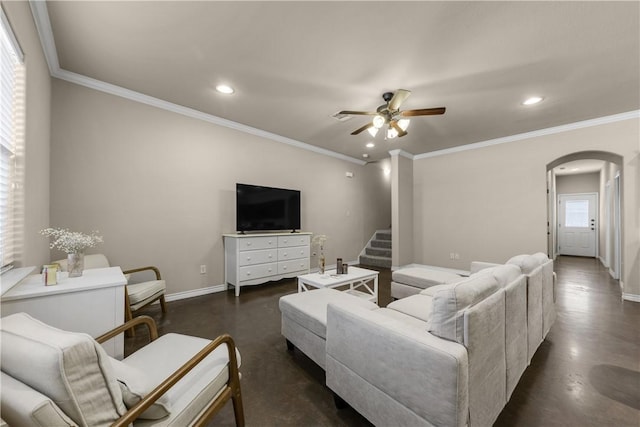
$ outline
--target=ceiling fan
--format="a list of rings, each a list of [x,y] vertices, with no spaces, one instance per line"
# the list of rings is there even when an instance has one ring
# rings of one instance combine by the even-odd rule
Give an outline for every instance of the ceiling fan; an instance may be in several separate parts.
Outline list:
[[[373,120],[352,132],[351,135],[357,135],[366,129],[374,137],[380,128],[386,124],[389,125],[385,136],[390,139],[407,135],[407,130],[410,120],[399,117],[407,117],[431,115],[440,115],[445,113],[445,107],[418,109],[400,111],[400,106],[411,93],[409,90],[399,89],[395,92],[386,92],[381,96],[386,103],[379,106],[375,112],[356,111],[342,110],[337,114],[352,115],[374,115]]]

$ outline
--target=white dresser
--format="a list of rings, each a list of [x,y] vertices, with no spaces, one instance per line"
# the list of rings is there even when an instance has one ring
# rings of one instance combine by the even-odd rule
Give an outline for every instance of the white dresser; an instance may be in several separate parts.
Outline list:
[[[271,281],[295,277],[309,272],[310,258],[310,243],[312,232],[300,232],[296,233],[242,234],[223,234],[225,253],[225,284],[235,286],[235,295],[239,297],[240,287],[260,284]]]

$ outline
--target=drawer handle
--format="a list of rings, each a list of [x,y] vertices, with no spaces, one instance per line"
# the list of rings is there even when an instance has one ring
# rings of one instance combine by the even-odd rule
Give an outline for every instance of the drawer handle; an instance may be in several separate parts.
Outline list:
[[[283,270],[286,270],[287,268],[287,266],[283,266]]]
[[[251,242],[247,242],[247,246],[251,246],[252,243]]]
[[[288,255],[288,253],[284,252],[283,255],[285,257],[289,256]]]
[[[270,268],[269,267],[268,272],[272,272],[272,268]]]
[[[247,272],[246,275],[249,276],[251,275],[251,272]]]
[[[247,261],[250,261],[251,259],[251,257],[247,257]]]
[[[272,254],[269,254],[268,257],[270,260],[272,258]]]

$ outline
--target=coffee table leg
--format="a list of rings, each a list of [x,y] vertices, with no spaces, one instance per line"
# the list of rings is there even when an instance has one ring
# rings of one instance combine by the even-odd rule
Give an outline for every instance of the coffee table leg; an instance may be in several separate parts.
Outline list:
[[[378,275],[375,275],[374,280],[374,303],[377,304],[378,304]]]

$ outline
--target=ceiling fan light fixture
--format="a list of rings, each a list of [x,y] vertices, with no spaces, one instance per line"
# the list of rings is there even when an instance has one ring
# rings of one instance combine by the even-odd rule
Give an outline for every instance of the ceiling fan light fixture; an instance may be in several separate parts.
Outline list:
[[[393,139],[397,137],[398,135],[398,131],[395,129],[391,127],[389,127],[387,131],[387,138],[389,139]]]
[[[372,137],[375,137],[379,129],[373,126],[367,129],[369,133]]]
[[[375,115],[372,121],[374,127],[377,129],[381,128],[384,125],[385,121],[384,117],[383,117],[380,115]]]
[[[409,126],[410,122],[410,120],[408,119],[401,119],[397,121],[399,127],[404,131],[406,131]]]

